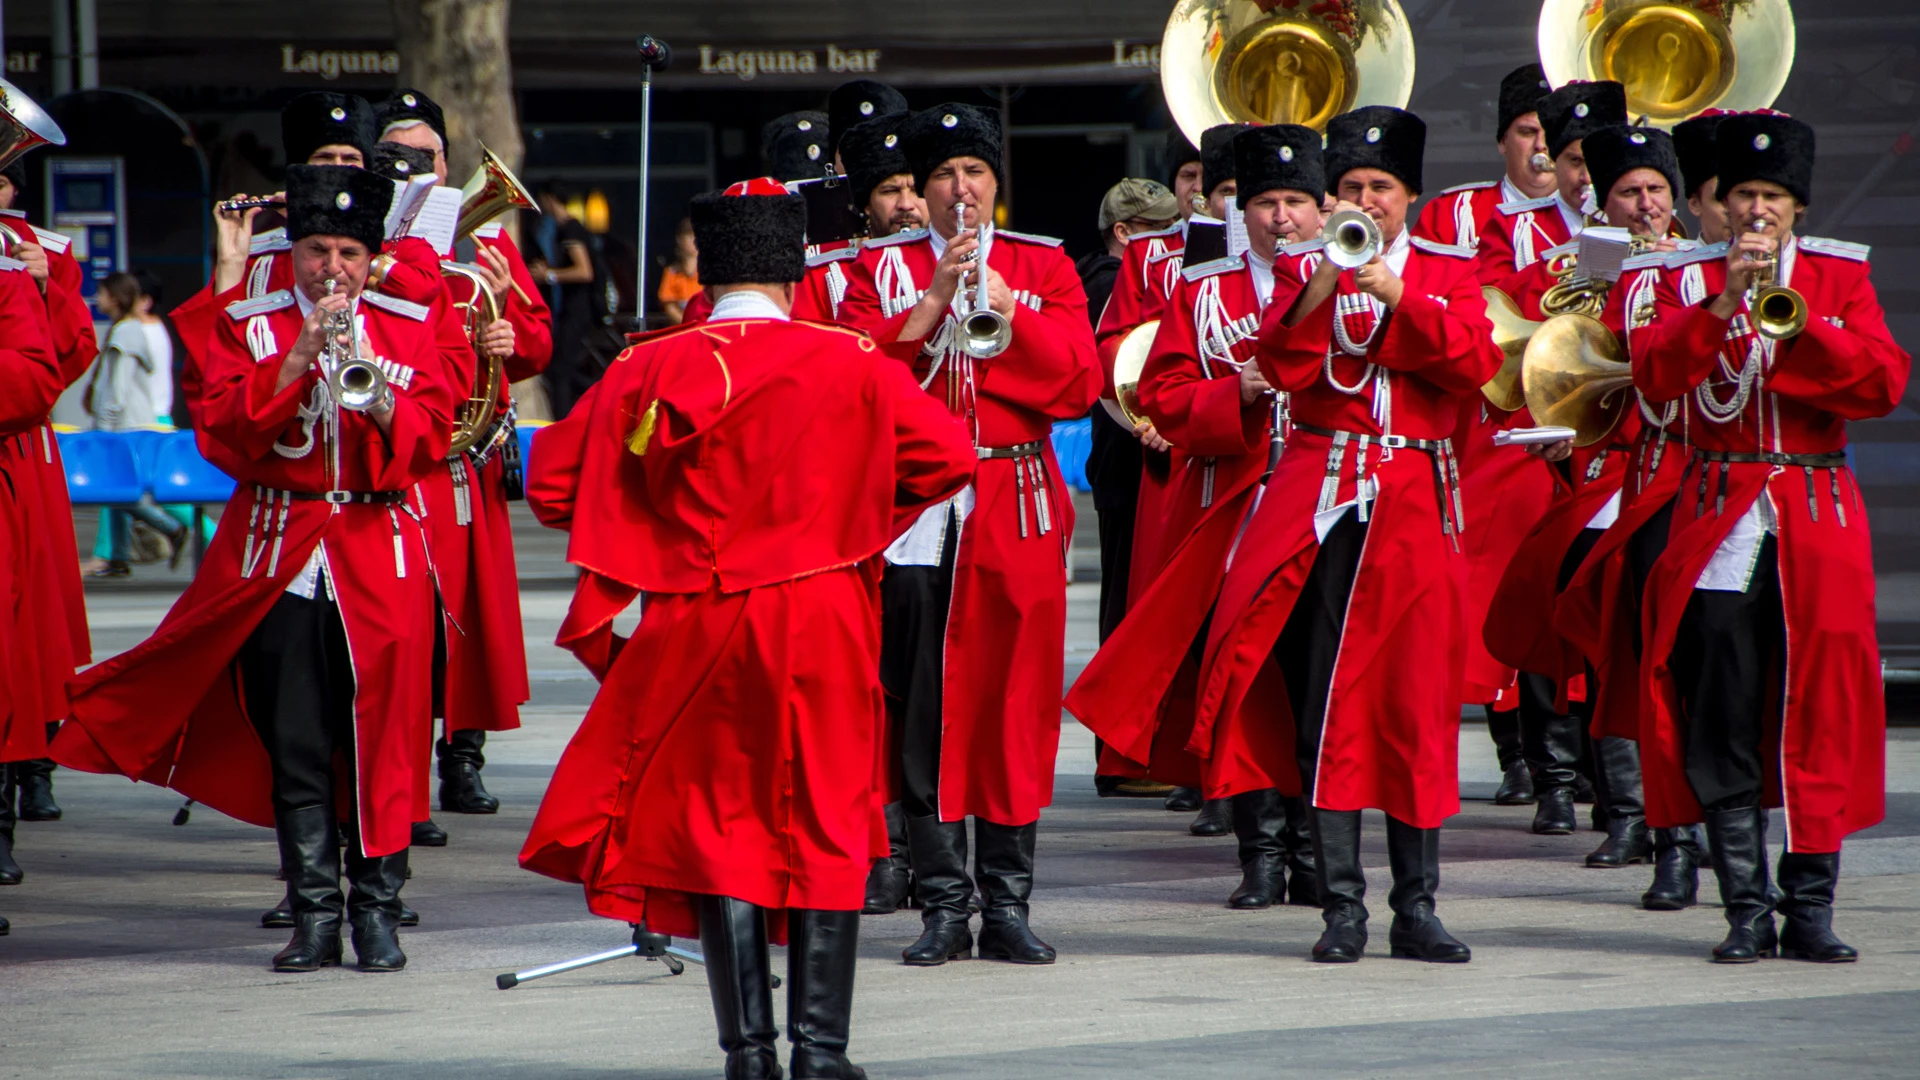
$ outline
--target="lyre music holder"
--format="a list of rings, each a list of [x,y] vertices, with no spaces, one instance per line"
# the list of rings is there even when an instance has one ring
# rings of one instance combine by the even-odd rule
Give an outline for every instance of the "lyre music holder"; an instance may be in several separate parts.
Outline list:
[[[508,990],[522,983],[633,956],[658,961],[666,965],[670,975],[681,975],[685,969],[682,961],[704,965],[704,958],[700,953],[672,945],[670,936],[649,931],[644,923],[632,924],[633,939],[629,946],[516,972],[502,973],[496,977],[497,989]],[[782,983],[778,976],[771,976],[771,986],[778,989]]]

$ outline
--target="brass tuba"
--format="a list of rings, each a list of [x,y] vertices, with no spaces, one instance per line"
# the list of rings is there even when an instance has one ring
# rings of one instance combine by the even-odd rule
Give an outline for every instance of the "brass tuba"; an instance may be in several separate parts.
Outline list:
[[[1549,81],[1557,87],[1576,80],[1613,80],[1624,84],[1630,114],[1667,129],[1711,107],[1740,111],[1769,107],[1781,92],[1793,64],[1796,48],[1795,23],[1787,0],[1544,0],[1538,24],[1539,55]]]
[[[1536,426],[1563,426],[1575,430],[1574,446],[1585,447],[1604,441],[1620,423],[1635,402],[1631,369],[1619,338],[1601,321],[1583,313],[1557,315],[1540,326],[1527,343],[1521,368],[1525,402]]]
[[[463,453],[477,446],[487,437],[496,416],[498,398],[504,382],[504,358],[486,356],[480,349],[480,339],[486,328],[502,316],[497,300],[480,268],[469,264],[443,261],[441,268],[467,337],[474,349],[477,360],[475,379],[468,398],[456,407],[450,455]]]
[[[1410,99],[1414,80],[1414,41],[1398,0],[1342,0],[1326,4],[1283,6],[1268,0],[1179,0],[1167,22],[1162,43],[1161,78],[1164,95],[1176,123],[1196,146],[1206,129],[1226,122],[1297,123],[1323,131],[1331,118],[1361,105],[1381,104],[1404,107]]]
[[[64,145],[67,139],[58,124],[33,100],[4,78],[0,78],[0,168],[4,168],[35,148],[44,145]],[[1,255],[23,241],[22,237],[5,223],[0,223]]]
[[[482,162],[462,189],[462,202],[455,233],[456,240],[466,239],[480,227],[512,209],[533,209],[537,204],[524,185],[498,157],[482,145]]]

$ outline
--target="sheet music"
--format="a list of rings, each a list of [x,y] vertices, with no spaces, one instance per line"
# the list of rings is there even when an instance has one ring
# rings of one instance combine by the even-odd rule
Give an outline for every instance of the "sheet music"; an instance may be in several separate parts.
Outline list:
[[[386,238],[391,239],[407,235],[407,227],[421,204],[437,183],[437,178],[431,175],[413,177],[408,181],[394,180],[394,195],[384,222]]]
[[[1624,228],[1607,226],[1591,226],[1581,232],[1578,238],[1578,270],[1584,278],[1594,281],[1617,282],[1621,276],[1623,265],[1630,251],[1632,238],[1630,232]]]
[[[1244,217],[1238,206],[1236,196],[1229,196],[1226,200],[1227,252],[1229,257],[1238,258],[1250,249],[1250,240]]]
[[[423,200],[404,235],[419,237],[428,241],[442,257],[450,256],[453,250],[455,230],[459,220],[463,193],[455,188],[441,186],[432,188]]]

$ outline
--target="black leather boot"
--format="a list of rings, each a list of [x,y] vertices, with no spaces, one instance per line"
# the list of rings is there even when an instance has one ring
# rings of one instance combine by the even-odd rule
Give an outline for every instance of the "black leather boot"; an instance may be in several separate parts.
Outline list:
[[[1693,826],[1655,830],[1654,838],[1654,880],[1641,899],[1643,908],[1654,911],[1678,911],[1692,906],[1697,902],[1698,886],[1698,872],[1702,859],[1701,849]]]
[[[1177,786],[1164,797],[1163,807],[1170,812],[1194,812],[1200,810],[1204,800],[1198,788]]]
[[[1778,944],[1773,918],[1764,834],[1765,810],[1756,806],[1736,809],[1707,811],[1705,821],[1713,864],[1730,930],[1723,941],[1713,949],[1712,958],[1717,963],[1748,963],[1774,955]]]
[[[886,804],[884,811],[889,841],[889,856],[876,861],[870,869],[862,910],[862,914],[888,914],[899,910],[905,903],[909,892],[910,878],[905,812],[900,803]]]
[[[1057,951],[1034,935],[1029,925],[1029,903],[1032,887],[1038,822],[1008,827],[976,817],[976,875],[983,899],[978,951],[981,958],[1003,960],[1018,964],[1041,965],[1055,963]]]
[[[10,931],[10,924],[4,916],[0,916],[0,936],[7,936]]]
[[[1570,835],[1577,830],[1577,820],[1574,802],[1574,789],[1570,786],[1536,786],[1537,802],[1536,812],[1531,828],[1536,835]]]
[[[294,925],[293,910],[293,890],[290,883],[277,906],[264,912],[260,918],[260,927],[270,929],[290,928]],[[285,879],[291,882],[292,874]]]
[[[12,855],[15,832],[15,820],[12,797],[12,781],[13,771],[17,766],[13,763],[0,763],[0,886],[20,884],[24,877],[23,871]]]
[[[348,901],[348,916],[359,970],[374,972],[399,971],[406,965],[407,959],[399,944],[397,933],[404,909],[399,897],[407,875],[407,849],[377,858],[364,856],[357,841],[349,847],[346,863],[351,892]]]
[[[1544,835],[1566,835],[1578,828],[1574,812],[1575,788],[1580,779],[1581,724],[1577,717],[1558,712],[1555,706],[1555,685],[1549,678],[1524,671],[1518,675],[1520,733],[1524,756],[1529,766],[1538,805],[1531,831]]]
[[[291,919],[294,931],[288,945],[273,958],[272,969],[284,972],[309,972],[340,963],[343,902],[340,885],[340,856],[333,808],[325,805],[312,805],[279,812],[276,816],[276,830],[283,866],[287,872]]]
[[[755,905],[730,897],[704,896],[700,898],[700,939],[721,1048],[726,1054],[725,1080],[782,1080],[776,1044],[777,1033],[772,1007],[771,974],[764,912]]]
[[[441,811],[468,814],[495,814],[499,808],[499,800],[486,791],[481,776],[484,760],[485,731],[477,730],[454,730],[447,739],[437,743],[439,785],[439,803]]]
[[[1226,835],[1233,827],[1231,823],[1232,814],[1228,799],[1204,800],[1200,806],[1197,815],[1189,825],[1189,833],[1194,836],[1207,837]]]
[[[1303,797],[1283,797],[1282,803],[1285,823],[1281,833],[1282,845],[1286,852],[1287,872],[1286,902],[1291,905],[1319,907],[1318,874],[1308,822],[1309,811]]]
[[[1352,963],[1360,960],[1367,942],[1367,910],[1364,904],[1365,881],[1360,859],[1360,813],[1356,811],[1332,811],[1309,808],[1308,817],[1315,860],[1318,868],[1319,896],[1326,929],[1312,948],[1311,959],[1323,963]]]
[[[1532,804],[1535,796],[1531,772],[1528,768],[1522,746],[1519,714],[1517,710],[1495,711],[1490,705],[1485,707],[1489,734],[1495,745],[1498,763],[1503,775],[1501,784],[1496,790],[1493,800],[1496,805],[1508,806]]]
[[[1606,820],[1607,838],[1592,852],[1586,856],[1585,865],[1592,868],[1614,868],[1651,861],[1653,857],[1653,840],[1644,816],[1621,817],[1609,815]]]
[[[1606,736],[1594,744],[1596,775],[1599,781],[1599,799],[1595,807],[1599,827],[1608,835],[1585,859],[1585,866],[1596,868],[1613,868],[1652,861],[1654,844],[1646,822],[1638,743],[1627,739]]]
[[[20,820],[32,822],[58,821],[64,813],[54,800],[52,779],[55,763],[48,759],[35,759],[14,764],[15,783],[18,789],[18,816]]]
[[[410,841],[411,846],[436,847],[445,847],[448,842],[448,834],[430,819],[425,821],[412,823]]]
[[[902,954],[903,960],[909,966],[937,966],[953,959],[968,959],[972,956],[973,938],[968,923],[973,884],[967,873],[966,821],[941,822],[936,815],[908,818],[908,836],[915,890],[922,907],[923,932]]]
[[[1832,931],[1832,907],[1839,869],[1839,853],[1809,854],[1788,852],[1782,854],[1777,871],[1779,886],[1784,895],[1779,907],[1785,921],[1779,935],[1780,954],[1785,957],[1821,963],[1848,963],[1858,960],[1858,951],[1840,940]]]
[[[1268,788],[1235,794],[1230,800],[1233,829],[1238,841],[1238,853],[1244,879],[1227,900],[1228,908],[1242,910],[1265,909],[1282,900],[1285,892],[1285,851],[1281,837],[1286,823],[1282,797],[1276,789]]]
[[[792,1042],[791,1073],[794,1080],[865,1080],[866,1072],[847,1060],[859,924],[858,913],[796,909],[789,911],[788,1038]]]
[[[1471,961],[1470,949],[1447,932],[1435,911],[1435,898],[1440,876],[1438,841],[1440,829],[1417,828],[1387,815],[1387,837],[1394,884],[1388,902],[1395,915],[1390,928],[1391,956],[1437,963],[1465,963]]]

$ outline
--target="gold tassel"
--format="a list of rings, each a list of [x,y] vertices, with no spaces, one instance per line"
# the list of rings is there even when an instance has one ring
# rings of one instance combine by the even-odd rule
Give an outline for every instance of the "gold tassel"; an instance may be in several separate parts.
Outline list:
[[[659,400],[655,399],[641,416],[637,427],[626,441],[626,448],[638,457],[646,454],[657,425],[659,410]]]

